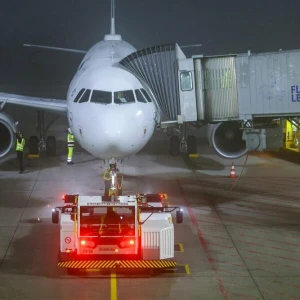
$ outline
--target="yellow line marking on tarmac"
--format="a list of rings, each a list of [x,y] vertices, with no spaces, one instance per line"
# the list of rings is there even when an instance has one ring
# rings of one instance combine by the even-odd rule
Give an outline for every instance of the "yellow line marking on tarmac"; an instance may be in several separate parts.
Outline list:
[[[111,300],[117,300],[117,284],[116,273],[112,271],[111,274]]]
[[[175,243],[175,252],[184,252],[183,244],[181,243]]]
[[[190,272],[189,265],[186,264],[185,266],[184,264],[186,273],[188,275],[192,274]]]

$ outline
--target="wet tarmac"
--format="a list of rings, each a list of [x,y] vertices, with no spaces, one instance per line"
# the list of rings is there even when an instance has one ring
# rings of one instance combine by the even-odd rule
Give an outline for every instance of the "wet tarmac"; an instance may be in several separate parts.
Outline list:
[[[220,158],[205,144],[198,146],[199,158],[173,157],[168,154],[168,141],[165,135],[156,134],[147,146],[139,153],[119,165],[120,172],[124,175],[124,194],[167,192],[170,205],[180,205],[184,211],[184,224],[175,224],[176,259],[179,265],[178,270],[151,274],[132,271],[124,274],[100,273],[82,274],[71,276],[56,266],[59,243],[59,227],[51,222],[51,209],[62,204],[61,195],[68,193],[102,195],[104,191],[103,174],[107,167],[105,163],[78,148],[74,156],[75,165],[66,165],[66,156],[63,145],[54,159],[42,155],[37,159],[25,159],[25,174],[19,174],[14,152],[8,158],[0,160],[0,299],[68,299],[155,300],[242,299],[300,299],[300,191],[299,160],[288,154],[253,153],[233,161]],[[235,168],[236,178],[229,178],[232,161]]]

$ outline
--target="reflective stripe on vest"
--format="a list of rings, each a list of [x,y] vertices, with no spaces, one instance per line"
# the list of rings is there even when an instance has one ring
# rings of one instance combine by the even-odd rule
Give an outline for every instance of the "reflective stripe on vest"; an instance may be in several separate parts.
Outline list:
[[[69,133],[67,137],[68,147],[74,147],[74,135]]]
[[[23,149],[25,144],[25,140],[23,137],[20,144],[17,138],[16,149],[16,151],[23,151]]]

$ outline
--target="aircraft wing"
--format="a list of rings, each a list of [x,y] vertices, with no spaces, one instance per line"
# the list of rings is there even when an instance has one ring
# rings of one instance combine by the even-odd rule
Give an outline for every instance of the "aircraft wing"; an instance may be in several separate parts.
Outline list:
[[[4,93],[0,93],[0,109],[3,108],[6,103],[11,104],[26,106],[42,110],[46,110],[51,112],[55,112],[66,113],[67,111],[67,102],[66,100],[62,100],[46,98],[33,97],[29,96],[25,96],[13,94]]]

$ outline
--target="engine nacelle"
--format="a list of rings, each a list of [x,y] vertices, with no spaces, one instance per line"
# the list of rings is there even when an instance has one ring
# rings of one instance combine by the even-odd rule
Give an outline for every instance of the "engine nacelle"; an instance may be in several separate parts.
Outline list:
[[[246,142],[243,139],[243,132],[240,128],[240,121],[228,121],[215,124],[210,124],[208,130],[208,137],[210,145],[214,148],[217,153],[223,157],[230,159],[234,159],[242,156],[246,154],[248,150],[246,146]]]
[[[10,116],[5,113],[1,112],[0,115],[0,158],[3,157],[8,154],[11,149],[15,144],[16,137],[13,129],[14,127],[14,121]]]

